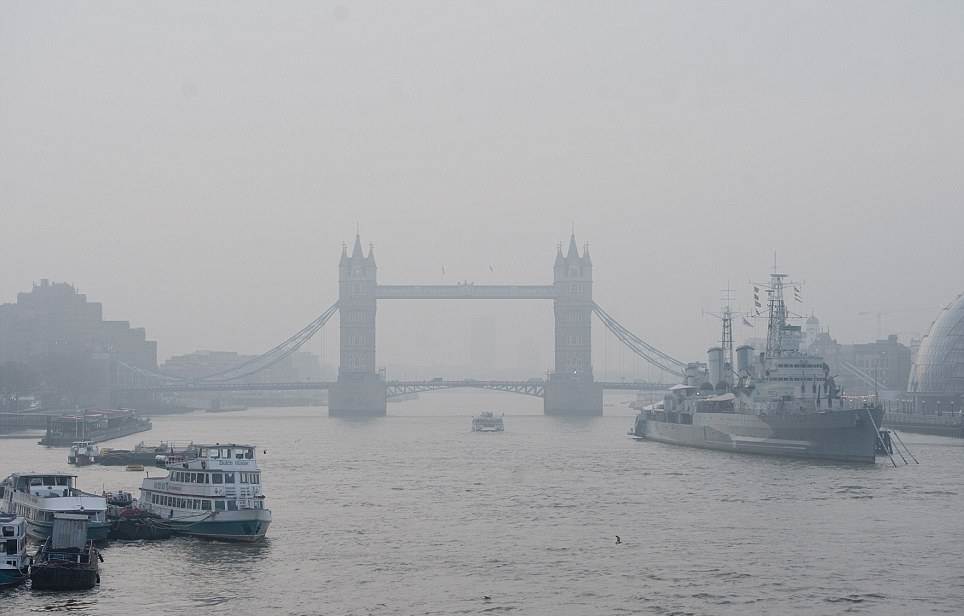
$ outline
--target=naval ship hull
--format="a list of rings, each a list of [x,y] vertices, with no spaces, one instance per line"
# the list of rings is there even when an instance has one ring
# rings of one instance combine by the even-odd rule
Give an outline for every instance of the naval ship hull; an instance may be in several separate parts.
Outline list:
[[[859,463],[874,463],[878,436],[874,423],[879,427],[883,413],[882,408],[838,409],[815,413],[763,416],[734,413],[694,413],[691,423],[674,423],[642,413],[637,419],[632,436],[671,444],[733,452]]]

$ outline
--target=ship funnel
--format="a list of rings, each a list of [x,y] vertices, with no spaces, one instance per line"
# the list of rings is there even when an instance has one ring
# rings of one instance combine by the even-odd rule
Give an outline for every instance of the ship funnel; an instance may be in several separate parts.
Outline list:
[[[719,347],[712,347],[707,352],[708,382],[716,389],[726,377],[724,367],[724,358],[723,349]]]
[[[752,367],[754,348],[748,345],[744,345],[739,347],[735,350],[736,354],[737,372],[740,375],[750,375],[752,372]]]

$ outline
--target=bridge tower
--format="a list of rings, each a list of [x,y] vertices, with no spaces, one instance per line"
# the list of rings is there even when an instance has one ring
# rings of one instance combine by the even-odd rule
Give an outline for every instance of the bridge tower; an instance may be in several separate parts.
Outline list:
[[[328,413],[333,416],[366,416],[386,414],[386,385],[383,377],[377,373],[375,366],[375,356],[377,273],[373,246],[365,256],[361,245],[360,236],[356,234],[351,256],[347,251],[347,247],[343,246],[339,264],[340,361],[337,382],[329,391]]]
[[[602,397],[602,387],[594,382],[591,357],[591,319],[594,305],[592,297],[592,264],[587,245],[580,256],[574,234],[570,238],[568,249],[564,257],[561,246],[557,250],[554,268],[555,362],[554,369],[551,373],[545,388],[544,411],[546,415],[601,415],[603,406]]]

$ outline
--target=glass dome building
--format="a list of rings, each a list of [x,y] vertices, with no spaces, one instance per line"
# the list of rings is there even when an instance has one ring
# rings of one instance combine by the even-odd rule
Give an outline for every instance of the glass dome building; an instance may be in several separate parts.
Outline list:
[[[943,309],[922,341],[911,371],[908,389],[914,400],[914,410],[919,413],[937,414],[949,411],[959,411],[964,393],[964,294],[961,294],[950,304]]]

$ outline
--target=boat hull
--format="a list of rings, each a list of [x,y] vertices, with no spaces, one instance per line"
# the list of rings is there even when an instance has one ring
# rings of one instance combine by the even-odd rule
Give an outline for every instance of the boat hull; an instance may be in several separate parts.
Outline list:
[[[881,409],[843,409],[821,413],[795,414],[776,416],[762,416],[734,413],[695,413],[692,424],[674,423],[639,416],[632,435],[660,442],[699,448],[742,453],[857,463],[874,463],[876,459],[877,432],[874,423],[879,426],[882,414]]]
[[[35,564],[30,570],[31,588],[35,590],[84,590],[92,588],[99,582],[99,574],[96,565],[81,567],[71,567],[53,566],[45,564]]]
[[[19,570],[12,568],[0,568],[0,588],[4,588],[18,585],[24,582],[28,579],[27,575]]]
[[[26,529],[28,536],[40,542],[44,541],[51,535],[53,526],[52,521],[27,520]],[[110,522],[104,521],[103,522],[91,521],[87,527],[87,539],[97,542],[107,541],[111,526]]]
[[[216,519],[206,520],[198,522],[163,520],[172,531],[179,534],[224,541],[253,542],[263,539],[271,522],[271,515],[269,510],[254,510],[235,512],[218,512]]]

